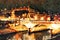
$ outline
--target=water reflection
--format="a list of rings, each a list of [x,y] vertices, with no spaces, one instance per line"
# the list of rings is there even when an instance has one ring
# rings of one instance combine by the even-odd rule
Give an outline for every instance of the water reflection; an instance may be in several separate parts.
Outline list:
[[[45,31],[45,32],[32,33],[29,35],[28,32],[15,32],[3,35],[0,35],[0,40],[47,40],[51,37],[49,33]]]

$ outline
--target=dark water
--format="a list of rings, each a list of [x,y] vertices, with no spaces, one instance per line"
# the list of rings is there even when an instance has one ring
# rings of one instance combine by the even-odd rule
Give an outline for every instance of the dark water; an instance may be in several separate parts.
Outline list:
[[[21,39],[23,40],[23,34],[27,34],[23,32],[22,34],[22,32],[16,33],[18,32],[14,32],[12,33],[1,35],[0,36],[0,40],[6,40],[11,39],[12,40],[14,35],[19,34],[21,35]],[[35,37],[35,40],[42,40],[43,36],[45,36],[50,35],[46,32],[39,33],[41,32],[37,33],[33,33]],[[47,39],[50,40],[60,40],[60,36],[56,36],[58,37],[51,39]]]
[[[0,35],[0,40],[6,40],[10,39],[17,33],[10,33],[8,34]],[[8,38],[9,39],[7,39],[7,38]]]

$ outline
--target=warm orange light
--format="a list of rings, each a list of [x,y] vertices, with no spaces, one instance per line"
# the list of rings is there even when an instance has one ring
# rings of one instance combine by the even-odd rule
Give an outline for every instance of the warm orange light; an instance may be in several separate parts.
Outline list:
[[[36,14],[34,17],[35,20],[38,20],[38,18]]]
[[[50,21],[50,17],[47,17],[47,21]]]
[[[55,22],[57,19],[58,21],[58,18],[56,14],[54,17]]]
[[[15,18],[14,10],[11,15],[11,18]]]
[[[44,20],[44,17],[41,17],[40,20]]]
[[[25,15],[26,14],[22,14],[23,18]]]

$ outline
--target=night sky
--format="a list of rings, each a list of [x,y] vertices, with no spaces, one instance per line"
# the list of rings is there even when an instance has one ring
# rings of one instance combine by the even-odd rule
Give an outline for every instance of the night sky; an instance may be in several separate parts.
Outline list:
[[[59,12],[60,13],[59,9],[60,11],[60,0],[0,0],[0,9],[4,9],[5,8],[9,9],[14,8],[18,8],[22,6],[25,6],[30,5],[31,7],[40,11],[50,11],[56,13],[54,12]]]

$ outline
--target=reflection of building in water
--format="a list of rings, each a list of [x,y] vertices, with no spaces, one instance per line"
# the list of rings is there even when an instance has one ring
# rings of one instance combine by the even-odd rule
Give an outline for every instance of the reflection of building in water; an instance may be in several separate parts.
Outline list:
[[[7,40],[23,40],[22,35],[24,34],[22,33],[17,33],[12,35],[11,33],[9,37],[7,37]]]
[[[19,34],[18,33],[12,37],[12,40],[47,40],[51,38],[51,34],[47,33],[47,32],[42,32],[42,33],[33,33],[30,35],[27,33],[22,34],[23,36],[21,36],[21,34]],[[20,36],[19,36],[20,35]]]
[[[8,34],[2,37],[1,38],[0,36],[1,40],[5,40],[6,39],[7,40],[47,40],[51,38],[51,35],[49,33],[45,32],[43,32],[33,33],[29,35],[27,32],[23,33],[24,32],[20,32],[18,33],[14,33]],[[4,38],[5,38],[5,39],[4,39]]]
[[[35,38],[34,34],[30,34],[30,36],[27,32],[26,34],[23,34],[23,40],[35,40]]]
[[[41,32],[43,33],[35,33],[35,36],[36,40],[47,40],[51,38],[51,34],[50,34],[46,32]]]

